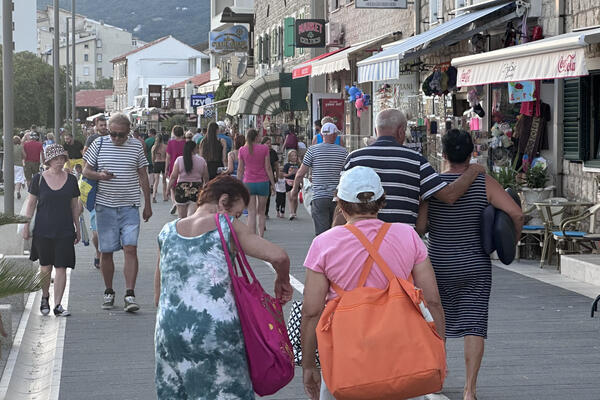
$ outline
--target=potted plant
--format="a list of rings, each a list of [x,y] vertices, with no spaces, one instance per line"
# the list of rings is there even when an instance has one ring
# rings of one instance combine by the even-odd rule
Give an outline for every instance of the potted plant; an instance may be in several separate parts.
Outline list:
[[[34,292],[41,289],[43,281],[51,277],[39,274],[37,268],[19,268],[5,258],[0,259],[0,298],[7,297],[13,295]],[[0,213],[0,225],[24,223],[30,220],[22,216],[11,216],[6,214]],[[0,335],[6,337],[9,333],[5,332],[3,326],[1,317],[0,320]]]
[[[547,163],[545,159],[540,157],[533,160],[531,167],[529,167],[525,173],[525,184],[521,189],[522,195],[527,209],[534,209],[534,203],[544,201],[552,196],[555,186],[547,185],[549,180]],[[537,210],[533,210],[531,214],[533,218],[529,222],[530,225],[542,225],[542,221]]]

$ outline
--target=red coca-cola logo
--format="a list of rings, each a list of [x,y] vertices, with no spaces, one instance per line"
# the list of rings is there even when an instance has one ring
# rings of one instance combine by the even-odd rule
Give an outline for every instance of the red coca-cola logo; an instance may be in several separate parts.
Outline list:
[[[472,70],[470,69],[464,69],[461,74],[460,77],[460,82],[463,83],[469,83],[471,79],[471,74]]]
[[[557,65],[557,69],[559,73],[563,73],[574,72],[576,69],[576,54],[573,53],[565,55],[561,55]]]

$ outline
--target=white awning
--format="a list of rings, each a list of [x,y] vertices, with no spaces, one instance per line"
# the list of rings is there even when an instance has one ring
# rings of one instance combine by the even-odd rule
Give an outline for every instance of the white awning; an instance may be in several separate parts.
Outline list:
[[[197,93],[203,94],[210,93],[214,93],[218,87],[220,83],[220,79],[215,79],[217,80],[212,80],[202,85],[198,86],[197,91]]]
[[[532,80],[568,78],[588,75],[585,56],[585,46],[600,42],[600,28],[594,28],[560,35],[511,47],[474,55],[456,58],[452,60],[452,64],[458,68],[457,81],[457,86],[469,86],[493,83]]]
[[[399,66],[400,62],[419,55],[418,48],[427,46],[432,49],[435,48],[433,44],[439,45],[448,45],[440,39],[457,31],[480,19],[490,16],[495,13],[498,13],[498,18],[491,19],[490,23],[481,29],[499,24],[509,18],[516,16],[514,12],[507,15],[502,14],[501,8],[511,7],[513,1],[506,1],[499,5],[480,10],[476,10],[458,16],[427,31],[415,36],[400,41],[393,45],[387,46],[383,51],[357,63],[358,67],[358,83],[363,82],[396,79],[399,77]],[[467,32],[471,35],[472,31]]]
[[[320,60],[318,60],[312,63],[312,67],[311,76],[317,76],[344,70],[350,70],[350,65],[349,58],[353,55],[367,48],[389,36],[388,34],[380,37],[352,45],[346,49],[329,56]]]

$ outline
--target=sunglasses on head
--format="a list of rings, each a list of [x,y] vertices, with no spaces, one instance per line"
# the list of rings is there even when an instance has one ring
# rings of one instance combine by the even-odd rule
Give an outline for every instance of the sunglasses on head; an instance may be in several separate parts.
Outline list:
[[[109,132],[110,137],[114,138],[118,138],[122,139],[127,137],[128,135],[128,133],[123,133]]]

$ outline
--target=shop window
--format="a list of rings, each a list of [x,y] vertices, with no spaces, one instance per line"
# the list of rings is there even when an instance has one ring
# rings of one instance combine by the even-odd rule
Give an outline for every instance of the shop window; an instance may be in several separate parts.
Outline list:
[[[509,122],[513,127],[520,112],[521,103],[509,103],[508,83],[491,84],[492,108],[492,114],[489,119],[490,121],[490,128],[495,122],[495,116],[503,122]]]

